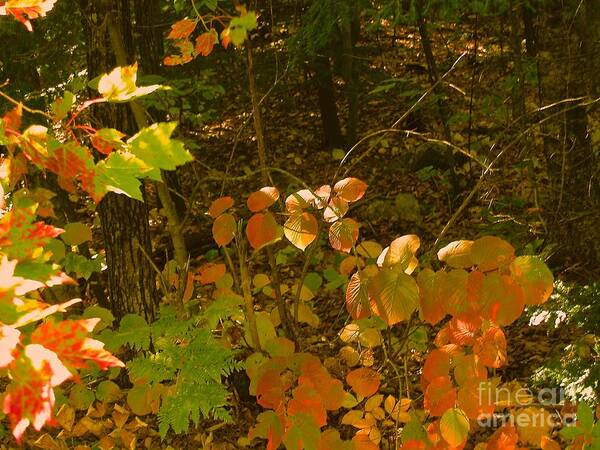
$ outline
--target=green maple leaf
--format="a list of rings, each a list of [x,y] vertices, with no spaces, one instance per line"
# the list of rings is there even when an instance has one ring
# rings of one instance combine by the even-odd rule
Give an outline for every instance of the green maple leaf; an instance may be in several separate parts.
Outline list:
[[[164,122],[162,123],[157,123],[143,129],[128,141],[129,151],[146,164],[147,166],[157,170],[175,170],[177,166],[185,164],[193,159],[190,153],[184,147],[183,142],[170,138],[177,125],[175,122]],[[152,177],[158,175],[159,180],[161,175],[155,172],[150,175],[146,175]]]

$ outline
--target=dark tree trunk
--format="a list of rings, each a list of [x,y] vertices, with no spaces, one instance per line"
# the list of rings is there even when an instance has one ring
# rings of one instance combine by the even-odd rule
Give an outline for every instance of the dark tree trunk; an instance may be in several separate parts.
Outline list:
[[[560,135],[547,150],[548,171],[552,188],[547,207],[552,241],[558,243],[554,264],[589,277],[600,277],[600,182],[600,159],[590,140],[589,106],[576,106],[572,103],[566,107],[566,113],[553,125]],[[547,46],[553,61],[558,61],[559,67],[548,68],[558,75],[547,78],[549,85],[544,89],[548,94],[547,102],[578,97],[594,98],[598,90],[598,80],[595,66],[600,45],[600,17],[597,6],[591,1],[570,0],[566,2],[555,2],[549,5],[549,14],[562,22],[562,29],[558,30],[560,42],[556,43],[557,35],[551,35]]]
[[[142,74],[151,74],[156,75],[160,74],[162,67],[162,59],[164,54],[163,35],[166,28],[163,24],[164,20],[161,15],[159,0],[134,0],[135,24],[135,46],[140,57],[139,62]],[[167,171],[163,174],[169,188],[177,192],[181,193],[181,186],[178,175],[180,171],[176,170],[174,171]],[[186,206],[184,200],[179,196],[175,195],[171,195],[172,200],[176,208],[176,212],[180,218],[186,214]],[[160,120],[164,120],[164,114],[154,111],[150,111],[152,116]]]
[[[159,297],[155,285],[155,274],[149,259],[152,255],[147,208],[145,204],[122,195],[108,193],[97,207],[104,237],[108,275],[109,308],[118,317],[128,313],[137,313],[149,320],[154,318],[158,308]],[[108,16],[119,27],[128,56],[132,54],[131,21],[128,0],[108,0],[103,2],[95,0],[79,0],[87,36],[88,75],[90,79],[112,69],[116,64],[106,24]],[[93,108],[93,118],[97,127],[113,127],[130,134],[135,130],[130,111],[126,105],[101,105]]]
[[[329,149],[338,148],[343,148],[345,144],[341,129],[339,118],[332,73],[331,64],[329,58],[325,56],[317,56],[313,65],[315,75],[314,79],[317,87],[318,100],[323,132],[323,143],[325,147]]]
[[[432,86],[439,81],[440,76],[436,61],[433,53],[429,29],[425,16],[425,7],[424,0],[416,0],[415,7],[421,43],[427,64],[430,82]],[[448,122],[449,115],[446,104],[441,96],[442,92],[439,85],[435,91],[440,96],[437,101],[438,110],[440,121],[444,131],[444,136],[447,141],[452,142],[452,137]]]

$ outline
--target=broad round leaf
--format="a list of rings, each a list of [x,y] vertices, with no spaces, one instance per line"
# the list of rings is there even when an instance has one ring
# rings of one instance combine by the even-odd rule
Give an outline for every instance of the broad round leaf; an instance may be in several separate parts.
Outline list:
[[[275,242],[281,239],[283,235],[282,227],[277,223],[274,217],[271,213],[267,212],[268,213],[259,213],[252,216],[249,220],[246,229],[246,235],[252,247],[256,250]]]
[[[371,308],[374,314],[378,315],[390,326],[394,324],[408,319],[418,306],[419,298],[419,292],[417,284],[413,278],[400,270],[387,270],[381,271],[370,280],[368,288],[371,299]]]
[[[329,240],[332,247],[336,250],[349,253],[357,241],[359,233],[359,226],[357,222],[350,218],[346,218],[332,224],[329,231]]]
[[[325,209],[323,213],[323,217],[325,222],[332,223],[344,217],[349,209],[349,205],[347,201],[338,197],[333,197],[330,201],[328,205]]]
[[[473,261],[481,271],[486,272],[507,266],[511,263],[515,256],[514,248],[506,241],[497,237],[491,236],[485,236],[474,241],[471,251]]]
[[[473,379],[468,381],[458,389],[457,398],[458,407],[462,409],[466,416],[470,419],[477,420],[483,416],[487,416],[493,413],[495,409],[494,399],[487,392],[489,382]]]
[[[226,268],[225,264],[219,263],[204,263],[198,270],[198,274],[197,278],[203,286],[204,285],[214,283],[226,273]]]
[[[451,363],[450,356],[446,353],[438,349],[433,349],[428,355],[423,366],[422,379],[430,383],[434,379],[441,376],[448,376],[450,371]]]
[[[296,213],[302,211],[302,210],[316,205],[317,199],[310,190],[304,189],[292,194],[287,197],[285,201],[286,210],[290,213]]]
[[[287,239],[296,247],[303,251],[315,240],[318,230],[318,223],[313,214],[306,212],[299,212],[291,215],[285,223],[284,226],[284,233]]]
[[[481,337],[477,339],[472,351],[478,356],[482,364],[488,367],[499,368],[505,365],[507,360],[507,345],[504,333],[500,328],[492,327],[483,333]]]
[[[75,222],[66,224],[64,228],[65,232],[61,234],[60,238],[68,245],[79,245],[87,241],[92,240],[92,232],[89,226],[85,224],[79,222]]]
[[[462,444],[467,438],[470,426],[469,425],[469,419],[461,409],[454,408],[445,412],[440,421],[440,432],[443,439],[452,447],[456,447]]]
[[[523,290],[525,303],[529,305],[537,305],[545,303],[552,293],[554,280],[552,274],[544,262],[540,259],[534,256],[519,256],[510,264],[510,269],[512,277]]]
[[[482,316],[502,326],[509,325],[521,316],[525,305],[524,300],[523,289],[516,283],[512,277],[505,275],[500,275],[497,272],[486,275],[483,281],[481,293]]]
[[[369,368],[363,367],[352,371],[347,374],[346,379],[347,382],[355,393],[363,397],[368,397],[376,393],[379,388],[380,382],[380,374]]]
[[[279,198],[279,192],[277,188],[268,186],[262,188],[258,191],[254,192],[248,197],[247,202],[248,209],[252,212],[258,212],[263,210],[269,207],[275,203]]]
[[[474,264],[472,254],[473,241],[465,240],[461,240],[459,241],[455,241],[450,243],[438,251],[437,255],[439,260],[446,263],[451,267],[459,269],[466,269],[472,267]]]
[[[351,278],[348,284],[345,297],[346,308],[353,319],[357,319],[369,317],[371,313],[370,306],[370,299],[368,291],[368,287],[369,279],[357,271]]]
[[[359,179],[350,177],[339,181],[334,185],[334,192],[341,198],[349,202],[354,202],[358,200],[363,197],[367,189],[368,185]]]
[[[419,300],[420,316],[424,321],[434,325],[443,319],[447,313],[442,302],[440,300],[441,295],[440,290],[440,284],[438,281],[439,276],[445,276],[445,272],[435,272],[429,268],[425,268],[418,273],[417,278],[417,282],[419,289]]]
[[[233,239],[235,235],[236,229],[236,220],[232,214],[227,213],[221,215],[215,219],[213,223],[212,230],[213,238],[220,247],[228,245]]]
[[[362,257],[373,259],[378,257],[381,253],[383,249],[381,245],[374,241],[362,241],[356,248],[359,255],[364,256]]]
[[[424,398],[424,405],[425,409],[429,410],[431,416],[442,416],[448,409],[453,408],[456,400],[456,391],[453,386],[452,382],[448,376],[441,376],[433,379],[431,381],[427,387]]]
[[[398,266],[408,274],[412,273],[418,262],[415,255],[420,245],[420,240],[418,236],[414,235],[406,235],[393,240],[389,247],[386,247],[379,256],[377,262],[378,266],[383,267],[391,267]]]
[[[216,218],[228,209],[234,205],[234,201],[232,197],[228,196],[215,199],[211,204],[209,208],[208,213],[212,218]]]

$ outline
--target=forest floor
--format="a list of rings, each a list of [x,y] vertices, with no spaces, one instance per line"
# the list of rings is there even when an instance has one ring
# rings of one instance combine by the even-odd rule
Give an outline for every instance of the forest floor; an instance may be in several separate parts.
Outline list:
[[[315,188],[346,176],[359,177],[369,185],[366,196],[352,208],[350,214],[361,223],[361,238],[375,240],[384,245],[399,235],[416,234],[422,239],[421,254],[429,254],[435,240],[474,186],[483,170],[477,162],[462,158],[459,166],[449,166],[443,147],[403,133],[389,133],[358,148],[346,164],[340,167],[339,156],[322,148],[317,98],[309,80],[277,51],[260,49],[255,54],[260,92],[269,92],[263,102],[269,164],[290,172]],[[242,182],[202,182],[210,168],[237,176],[257,170],[258,161],[242,60],[238,57],[218,68],[216,82],[226,86],[226,91],[215,106],[219,119],[190,134],[197,144],[196,156],[199,162],[182,171],[184,196],[190,196],[198,183],[203,184],[191,200],[194,214],[188,232],[197,237],[191,250],[198,258],[191,264],[199,264],[205,251],[211,246],[210,223],[204,214],[212,200],[222,195],[230,195],[240,202],[249,193],[261,187],[258,177],[249,177]],[[369,42],[359,48],[361,97],[359,136],[390,127],[430,86],[415,30],[408,29],[394,42]],[[523,176],[517,152],[499,161],[478,192],[446,233],[444,242],[460,238],[469,239],[491,233],[504,237],[518,248],[539,239],[542,226],[534,199],[534,181]],[[241,390],[234,401],[234,423],[223,426],[208,421],[185,436],[170,436],[162,443],[156,433],[157,425],[155,416],[140,417],[138,427],[131,429],[139,448],[208,449],[238,448],[238,439],[247,435],[261,408]],[[469,118],[471,82],[474,75],[466,55],[449,77],[445,90],[449,111],[457,111],[451,126],[454,143],[489,164],[497,153],[488,150],[504,130],[491,126],[479,104],[470,109],[479,112]],[[527,384],[533,370],[574,336],[559,336],[543,324],[532,328],[524,318],[506,329],[510,352],[507,368],[497,371],[503,378]],[[303,326],[299,331],[301,349],[319,355],[333,375],[343,378],[344,367],[334,360],[341,343],[337,334],[348,319],[340,290],[315,298],[315,311],[321,320],[316,327]],[[401,127],[430,136],[442,136],[435,101],[429,96]],[[27,446],[44,449],[81,448],[103,448],[94,443],[103,436],[99,433],[95,438],[27,442]],[[446,71],[471,42],[452,39],[453,45],[461,44],[464,48],[450,48],[448,39],[434,48],[445,49],[446,55],[437,55]],[[496,53],[493,42],[480,44],[481,64],[503,64],[502,55]],[[391,370],[381,366],[383,360],[377,349],[374,355],[375,368],[383,370],[382,392],[395,392]],[[413,389],[418,391],[422,355],[416,352],[408,363]],[[275,174],[272,181],[283,191],[299,187],[281,175]],[[381,93],[367,94],[389,79],[401,80],[396,87]],[[302,270],[299,259],[282,273],[284,283]],[[479,77],[474,87],[481,93],[491,88],[497,80]],[[89,416],[95,421],[114,415],[115,405],[104,411],[99,408]],[[338,83],[342,119],[347,114],[342,85]],[[313,270],[321,272],[337,262],[325,258]],[[383,435],[382,448],[388,448],[393,432],[389,430]],[[269,272],[259,262],[254,269],[258,272]],[[436,329],[429,329],[429,337],[434,337]],[[258,443],[251,448],[264,448],[264,443]],[[233,380],[234,387],[240,389],[239,380]]]

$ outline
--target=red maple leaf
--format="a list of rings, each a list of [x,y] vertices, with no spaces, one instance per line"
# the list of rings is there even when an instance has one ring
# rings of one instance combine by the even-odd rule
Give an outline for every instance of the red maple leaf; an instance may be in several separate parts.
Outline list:
[[[184,39],[188,37],[194,30],[198,22],[190,19],[184,19],[175,23],[171,26],[171,30],[167,38],[172,40],[179,39]]]
[[[83,368],[87,366],[87,360],[93,360],[102,370],[112,367],[124,367],[123,363],[104,348],[104,344],[87,336],[101,319],[88,319],[86,320],[66,320],[58,322],[48,321],[40,325],[31,335],[31,342],[42,344],[47,348],[55,352],[68,367],[77,368]]]
[[[16,19],[24,24],[28,31],[33,31],[31,23],[28,19],[34,19],[45,16],[53,7],[57,0],[9,0],[6,2],[0,2],[0,15],[13,15]]]

